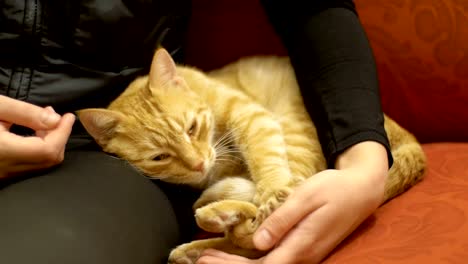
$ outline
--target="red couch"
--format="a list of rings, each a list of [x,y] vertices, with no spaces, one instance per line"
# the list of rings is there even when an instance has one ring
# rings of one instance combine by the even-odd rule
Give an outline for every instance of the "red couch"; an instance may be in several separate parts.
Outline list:
[[[356,0],[356,6],[374,52],[377,63],[384,111],[403,126],[415,134],[422,143],[428,158],[428,168],[425,179],[407,192],[384,205],[366,221],[327,258],[323,263],[468,263],[468,0]],[[190,30],[187,54],[188,64],[207,70],[221,66],[242,56],[258,54],[286,54],[284,49],[268,23],[258,0],[193,0],[194,11]]]

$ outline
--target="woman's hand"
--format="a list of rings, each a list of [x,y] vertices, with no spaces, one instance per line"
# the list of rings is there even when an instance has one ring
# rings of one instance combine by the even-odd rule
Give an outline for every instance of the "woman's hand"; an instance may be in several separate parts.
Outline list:
[[[53,166],[62,162],[66,143],[70,134],[75,119],[73,114],[67,114],[62,117],[56,113],[51,107],[42,108],[31,104],[0,95],[0,179],[10,176],[36,170],[43,169]],[[36,131],[35,136],[24,137],[11,133],[9,130],[13,124],[24,126],[32,129]]]
[[[325,257],[345,238],[363,222],[383,201],[384,187],[388,171],[388,162],[386,149],[377,142],[363,142],[353,146],[339,156],[336,163],[336,170],[327,170],[319,173],[310,178],[293,193],[283,205],[279,208],[263,223],[254,236],[254,243],[258,249],[265,250],[276,247],[263,258],[256,260],[252,260],[228,254],[214,250],[206,250],[196,264],[209,264],[220,263],[229,264],[252,263],[281,264],[319,263]]]

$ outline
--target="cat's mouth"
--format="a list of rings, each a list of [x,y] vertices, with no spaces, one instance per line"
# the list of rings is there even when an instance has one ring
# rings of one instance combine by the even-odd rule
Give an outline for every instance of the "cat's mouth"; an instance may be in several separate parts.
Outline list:
[[[199,188],[203,188],[210,184],[211,181],[213,177],[213,175],[215,175],[213,167],[202,172],[195,172],[190,175],[192,176],[184,175],[182,177],[178,179],[185,184],[191,185],[191,186]]]

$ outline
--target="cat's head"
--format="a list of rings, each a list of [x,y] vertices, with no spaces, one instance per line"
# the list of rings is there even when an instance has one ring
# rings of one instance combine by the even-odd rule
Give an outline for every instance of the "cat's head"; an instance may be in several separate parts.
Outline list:
[[[207,181],[208,172],[214,165],[216,155],[212,145],[214,126],[214,117],[208,105],[196,94],[189,88],[187,83],[177,72],[176,66],[170,55],[164,49],[160,49],[155,53],[149,75],[133,81],[122,96],[115,101],[110,109],[88,109],[80,110],[77,114],[82,124],[99,145],[106,151],[126,160],[150,177],[160,179],[167,182],[189,184],[193,186],[201,186]]]

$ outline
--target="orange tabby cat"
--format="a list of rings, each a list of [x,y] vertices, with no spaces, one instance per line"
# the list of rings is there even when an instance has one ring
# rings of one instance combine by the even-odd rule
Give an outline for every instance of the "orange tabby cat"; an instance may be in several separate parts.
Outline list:
[[[186,184],[203,189],[203,193],[194,206],[196,219],[199,226],[208,232],[225,232],[225,237],[195,241],[179,246],[170,253],[169,263],[195,263],[203,249],[214,248],[249,257],[258,257],[265,253],[253,249],[252,234],[265,218],[284,201],[291,192],[292,188],[303,180],[326,168],[326,164],[314,126],[305,110],[292,68],[287,58],[271,57],[257,57],[245,58],[216,71],[205,73],[190,67],[176,65],[168,53],[162,48],[155,53],[149,75],[134,80],[124,92],[105,109],[85,109],[78,112],[78,116],[86,129],[106,152],[115,154],[129,162],[149,177],[172,183]],[[385,200],[392,198],[412,186],[423,177],[425,166],[425,157],[420,145],[413,136],[389,118],[385,116],[385,127],[389,137],[394,161],[385,190]]]

